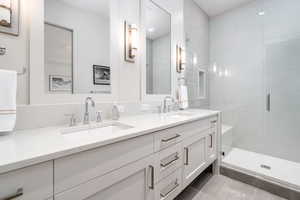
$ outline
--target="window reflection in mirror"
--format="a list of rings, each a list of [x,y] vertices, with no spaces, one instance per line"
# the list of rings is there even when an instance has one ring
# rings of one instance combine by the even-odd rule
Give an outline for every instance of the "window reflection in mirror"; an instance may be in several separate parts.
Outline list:
[[[149,0],[147,0],[146,11],[146,90],[147,94],[171,94],[171,16],[168,12],[161,8],[153,2]]]
[[[111,93],[111,76],[110,53],[110,12],[109,4],[110,0],[45,0],[45,71],[45,90],[49,93]]]

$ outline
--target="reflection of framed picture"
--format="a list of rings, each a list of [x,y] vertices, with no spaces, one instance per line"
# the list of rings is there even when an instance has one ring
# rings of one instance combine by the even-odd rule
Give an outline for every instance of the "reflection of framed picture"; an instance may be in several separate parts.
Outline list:
[[[0,0],[0,32],[13,35],[18,36],[19,32],[19,0]]]
[[[50,75],[49,78],[49,91],[54,92],[72,92],[72,78],[69,76],[54,75]]]
[[[93,77],[94,85],[110,85],[111,83],[110,75],[111,77],[110,67],[106,66],[94,65],[93,68]]]

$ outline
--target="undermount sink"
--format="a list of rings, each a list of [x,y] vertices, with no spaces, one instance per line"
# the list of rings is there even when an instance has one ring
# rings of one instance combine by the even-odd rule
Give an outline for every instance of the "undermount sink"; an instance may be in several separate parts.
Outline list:
[[[93,131],[97,130],[100,134],[103,133],[114,133],[119,131],[126,130],[134,127],[132,127],[132,126],[117,122],[108,122],[104,123],[99,123],[84,125],[80,125],[72,127],[65,128],[61,130],[61,133],[64,134],[79,133],[77,132],[89,131],[93,130]]]

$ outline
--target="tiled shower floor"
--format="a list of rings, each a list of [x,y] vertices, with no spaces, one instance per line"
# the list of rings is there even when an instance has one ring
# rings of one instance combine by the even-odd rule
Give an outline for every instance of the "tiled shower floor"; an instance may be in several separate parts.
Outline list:
[[[211,177],[211,175],[207,175],[202,177],[197,180],[190,186],[183,191],[175,200],[285,200],[282,198],[254,187],[234,180],[223,176],[215,176]]]

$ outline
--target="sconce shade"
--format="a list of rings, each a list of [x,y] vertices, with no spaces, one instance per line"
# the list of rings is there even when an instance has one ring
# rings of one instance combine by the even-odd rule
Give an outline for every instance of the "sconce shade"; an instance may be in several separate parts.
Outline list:
[[[136,24],[130,24],[127,22],[125,22],[125,37],[124,39],[125,43],[124,47],[125,53],[125,61],[134,63],[135,62],[135,58],[137,53],[139,37],[138,36],[138,29]]]
[[[186,53],[185,51],[181,46],[177,45],[176,50],[176,64],[177,72],[180,73],[184,70],[185,70],[186,62]]]

